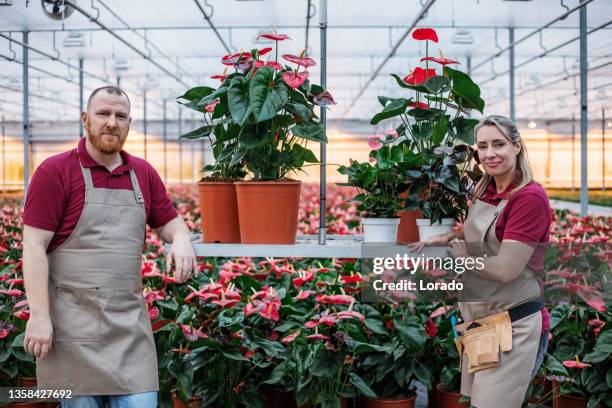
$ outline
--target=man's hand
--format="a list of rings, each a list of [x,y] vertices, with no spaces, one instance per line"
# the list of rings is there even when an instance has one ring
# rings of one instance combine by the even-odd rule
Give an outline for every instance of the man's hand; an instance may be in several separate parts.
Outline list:
[[[44,360],[51,349],[52,345],[53,329],[50,317],[48,315],[44,316],[31,315],[27,322],[26,327],[24,341],[24,347],[25,351],[33,355],[38,359]]]
[[[175,271],[175,277],[178,282],[181,283],[185,282],[193,272],[196,278],[198,275],[197,262],[193,246],[188,236],[179,235],[174,241],[166,257],[166,269],[168,274],[171,274],[173,261],[174,261]]]

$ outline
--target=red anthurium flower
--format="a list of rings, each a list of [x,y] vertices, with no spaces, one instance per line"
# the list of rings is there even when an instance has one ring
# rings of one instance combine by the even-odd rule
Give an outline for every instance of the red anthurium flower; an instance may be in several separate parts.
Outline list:
[[[313,294],[314,294],[314,291],[310,290],[302,291],[301,289],[300,292],[294,297],[293,298],[294,301],[300,300],[304,300],[308,298]]]
[[[302,85],[308,78],[309,74],[307,71],[305,71],[298,73],[290,71],[282,73],[282,78],[285,83],[291,88],[295,89]]]
[[[231,66],[241,64],[251,63],[253,60],[249,52],[241,52],[231,55],[227,55],[222,58],[221,63],[224,65]]]
[[[259,312],[259,315],[264,318],[270,320],[274,321],[278,321],[280,318],[278,311],[278,305],[270,302],[265,304],[265,308]]]
[[[377,135],[371,135],[373,136],[369,136],[367,142],[370,147],[374,150],[378,150],[378,149],[382,148],[383,144],[379,136]]]
[[[355,311],[342,311],[337,313],[338,320],[339,319],[357,318],[362,322],[366,321],[365,320],[365,316]]]
[[[30,311],[28,309],[24,309],[22,310],[14,311],[13,314],[15,317],[21,320],[27,321],[29,319],[30,315]]]
[[[328,336],[321,334],[312,334],[314,335],[310,335],[306,336],[307,339],[324,340],[328,340],[330,339],[329,336]]]
[[[437,277],[446,276],[447,274],[448,273],[444,270],[440,269],[432,269],[424,272],[427,275],[431,277]]]
[[[410,85],[419,85],[426,81],[429,78],[436,76],[435,69],[424,69],[417,66],[412,72],[402,79],[404,82]]]
[[[424,57],[420,60],[421,62],[426,61],[432,61],[438,63],[442,65],[459,64],[459,62],[454,60],[444,58],[430,57]]]
[[[316,64],[315,60],[309,57],[301,57],[293,55],[287,54],[286,54],[282,56],[284,59],[288,61],[304,67],[307,68],[313,66],[317,65]]]
[[[362,277],[358,274],[350,276],[342,276],[341,278],[341,282],[345,284],[359,283],[364,281]]]
[[[355,298],[351,296],[347,295],[325,295],[321,294],[316,296],[316,301],[321,303],[338,304],[345,304],[347,305],[355,302]]]
[[[274,70],[281,70],[283,69],[282,65],[275,61],[268,61],[265,65],[267,66],[271,66]]]
[[[249,350],[245,352],[244,355],[245,358],[250,359],[255,355],[255,351],[253,350]]]
[[[332,96],[328,91],[324,91],[323,93],[316,95],[313,96],[313,103],[319,106],[323,106],[334,105],[336,104]]]
[[[576,356],[575,360],[571,360],[563,361],[563,365],[568,368],[572,368],[581,369],[591,367],[591,365],[583,362],[580,362],[577,356]]]
[[[319,319],[318,323],[320,324],[324,324],[328,326],[332,326],[338,322],[339,320],[337,317],[332,314],[323,314]]]
[[[11,285],[23,285],[24,281],[23,279],[8,279],[6,282],[6,284],[10,286]]]
[[[11,332],[7,329],[0,329],[0,339],[3,339],[7,337],[10,333]]]
[[[238,300],[236,299],[220,299],[218,300],[212,300],[211,304],[212,303],[216,304],[222,307],[222,308],[231,307],[238,303]]]
[[[205,111],[209,113],[211,113],[214,111],[215,107],[221,101],[218,99],[216,99],[212,101],[212,102],[205,106]]]
[[[24,294],[23,293],[21,290],[17,289],[10,289],[8,290],[4,289],[0,289],[0,294],[4,294],[8,296],[17,297],[18,297]]]
[[[438,38],[437,34],[435,30],[431,28],[417,28],[412,34],[413,39],[421,41],[422,40],[429,40],[438,43]]]
[[[431,337],[435,337],[437,333],[438,329],[436,324],[435,324],[431,318],[430,318],[426,321],[425,328],[426,334]]]
[[[258,50],[258,54],[259,56],[263,56],[269,53],[272,49],[271,47],[267,47]]]
[[[178,283],[178,282],[175,277],[174,277],[167,275],[164,274],[162,277],[162,281],[165,283]]]
[[[161,320],[156,322],[152,324],[152,331],[154,332],[169,324],[173,322],[172,320],[167,319],[165,320]]]
[[[300,271],[299,273],[299,277],[292,279],[293,284],[297,287],[299,288],[301,286],[305,283],[313,280],[314,276],[312,272],[310,271]]]
[[[256,313],[265,308],[265,303],[259,300],[254,300],[252,301],[247,303],[245,306],[243,310],[245,317]]]
[[[318,320],[313,320],[306,322],[304,325],[304,327],[309,328],[313,328],[317,326],[318,326],[319,322]]]
[[[421,109],[425,110],[429,109],[429,107],[426,103],[420,102],[414,102],[409,104],[409,107]]]
[[[154,320],[158,318],[160,313],[159,309],[156,307],[150,307],[148,310],[148,312],[150,320]]]
[[[189,354],[192,352],[189,349],[185,348],[172,348],[171,351],[176,353],[183,354]]]
[[[292,342],[301,334],[301,330],[297,330],[297,331],[284,337],[281,341],[281,343],[286,344],[288,344]]]
[[[228,75],[218,74],[219,75],[214,75],[209,78],[213,79],[216,79],[222,82],[226,79]]]
[[[595,297],[597,298],[592,298],[586,301],[587,305],[596,310],[603,313],[607,310],[606,308],[604,299],[599,297]]]
[[[263,38],[275,41],[282,41],[291,38],[285,34],[267,33],[266,34],[262,34],[258,35],[257,39]]]
[[[191,342],[194,342],[198,340],[198,338],[208,338],[208,335],[207,335],[200,330],[184,324],[179,324],[180,327],[186,339]]]

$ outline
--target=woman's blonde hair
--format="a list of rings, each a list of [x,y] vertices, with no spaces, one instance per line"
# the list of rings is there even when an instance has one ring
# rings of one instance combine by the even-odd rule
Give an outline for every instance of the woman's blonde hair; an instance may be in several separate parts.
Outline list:
[[[475,127],[474,132],[475,138],[480,129],[485,126],[495,126],[500,133],[509,141],[513,144],[520,144],[521,149],[517,156],[514,180],[517,182],[517,186],[509,192],[509,196],[534,180],[532,170],[528,158],[526,148],[516,125],[513,121],[506,117],[498,115],[491,115],[486,117]],[[486,189],[492,178],[491,175],[484,173],[483,178],[475,185],[473,197],[478,199]]]

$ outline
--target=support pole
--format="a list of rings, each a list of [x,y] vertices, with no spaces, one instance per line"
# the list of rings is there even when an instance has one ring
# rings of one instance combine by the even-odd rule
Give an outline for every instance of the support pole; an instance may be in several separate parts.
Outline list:
[[[196,174],[195,163],[195,147],[196,143],[192,140],[190,141],[191,155],[191,166],[190,166],[192,170],[192,183],[195,183]],[[191,121],[190,128],[194,126],[194,118],[193,113],[190,118]]]
[[[147,92],[148,91],[144,90],[143,95],[143,126],[144,140],[143,138],[144,146],[144,159],[147,160],[147,107]]]
[[[182,161],[183,158],[182,139],[179,138],[178,144],[179,150],[179,183],[181,184],[183,183],[183,179],[182,168],[183,168]],[[182,111],[179,104],[178,106],[178,132],[179,136],[182,135]]]
[[[81,114],[84,110],[84,78],[83,69],[84,61],[82,57],[79,60],[79,136],[81,139],[84,135],[84,131],[83,124],[81,118]]]
[[[24,202],[27,195],[27,191],[29,183],[30,173],[30,151],[29,146],[30,144],[29,125],[29,59],[28,48],[24,45],[22,48],[23,74],[23,138],[24,160],[24,179],[23,183],[24,187]],[[28,45],[28,31],[23,31],[23,43]]]
[[[322,245],[326,244],[326,187],[326,144],[321,142],[320,147],[320,216],[319,233],[319,244]],[[321,86],[324,90],[326,86],[327,71],[326,73],[327,63],[327,0],[321,0],[320,5],[320,31],[321,53]],[[321,123],[326,133],[326,107],[321,105],[320,114]]]
[[[579,28],[580,32],[580,102],[581,110],[580,114],[581,146],[581,192],[580,196],[581,212],[582,217],[586,216],[588,212],[588,182],[587,173],[588,169],[587,156],[588,117],[588,81],[587,72],[588,68],[587,53],[587,7],[585,6],[580,8],[579,16],[580,20]]]
[[[602,137],[602,186],[601,191],[605,191],[605,169],[606,171],[605,164],[605,124],[606,120],[605,113],[605,108],[602,108],[602,119],[601,121]]]
[[[2,115],[1,129],[2,133],[2,191],[5,191],[7,186],[6,185],[6,165],[5,144],[5,136],[6,138],[5,131],[6,131],[5,126],[5,117],[6,116]]]
[[[469,54],[466,58],[467,73],[469,77],[470,75],[471,77],[472,67],[472,58]]]
[[[509,37],[509,41],[510,45],[509,50],[509,91],[510,113],[510,118],[512,121],[516,121],[515,114],[515,58],[514,37],[514,27],[508,27]]]
[[[575,123],[575,116],[576,115],[572,114],[571,135],[571,150],[572,154],[571,158],[572,168],[572,178],[571,187],[573,193],[575,190],[575,138],[576,134]]]
[[[165,98],[163,101],[163,152],[164,180],[164,184],[168,184],[167,176],[168,172],[167,171],[167,101]]]

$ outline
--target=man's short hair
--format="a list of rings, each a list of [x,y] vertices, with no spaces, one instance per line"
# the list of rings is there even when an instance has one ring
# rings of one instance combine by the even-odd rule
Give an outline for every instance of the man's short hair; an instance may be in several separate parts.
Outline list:
[[[96,89],[90,94],[87,104],[87,110],[89,110],[92,101],[95,95],[101,91],[105,91],[110,94],[113,94],[121,96],[121,95],[125,96],[128,101],[128,108],[132,107],[131,106],[131,103],[129,97],[125,91],[124,91],[120,88],[116,86],[109,85],[107,86],[100,87]]]

